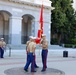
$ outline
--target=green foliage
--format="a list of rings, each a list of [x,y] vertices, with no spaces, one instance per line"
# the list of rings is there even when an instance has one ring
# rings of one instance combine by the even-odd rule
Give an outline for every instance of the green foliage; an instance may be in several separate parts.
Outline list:
[[[74,12],[74,10],[72,6],[73,0],[51,0],[52,2],[52,6],[56,8],[52,11],[52,21],[51,28],[52,26],[51,30],[52,28],[52,33],[60,34],[61,36],[61,40],[63,40],[63,39],[65,40],[61,43],[66,43],[64,42],[68,40],[66,39],[71,39],[75,37],[76,29],[76,12]]]
[[[65,44],[64,47],[69,48],[76,48],[76,44]]]
[[[65,44],[64,47],[71,48],[72,48],[72,44]]]
[[[54,38],[52,38],[51,44],[56,44],[54,45],[58,44],[58,39]]]
[[[72,41],[73,44],[76,44],[76,38],[73,38]]]

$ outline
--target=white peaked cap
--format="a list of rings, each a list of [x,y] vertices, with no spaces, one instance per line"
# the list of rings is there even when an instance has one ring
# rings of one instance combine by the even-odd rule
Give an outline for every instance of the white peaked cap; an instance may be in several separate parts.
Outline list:
[[[31,38],[34,39],[36,39],[36,37]]]
[[[46,34],[42,34],[42,36],[46,36]]]
[[[2,41],[4,38],[1,38]]]
[[[29,36],[29,38],[33,38],[33,36]]]

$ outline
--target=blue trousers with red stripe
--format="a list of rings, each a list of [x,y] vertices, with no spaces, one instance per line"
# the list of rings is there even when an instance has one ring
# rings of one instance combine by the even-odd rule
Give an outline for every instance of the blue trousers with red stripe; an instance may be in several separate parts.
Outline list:
[[[4,51],[0,46],[0,58],[3,58],[4,52]]]
[[[31,71],[34,71],[34,66],[35,62],[34,64],[34,58],[33,53],[28,53],[27,57],[27,61],[26,64],[24,68],[24,71],[25,69],[26,71],[31,63]]]
[[[47,66],[47,58],[48,50],[46,49],[47,50],[42,49],[42,56],[41,54],[42,58],[43,70],[46,70]]]
[[[33,55],[34,59],[33,62],[34,60],[34,67],[36,68],[37,67],[36,60],[36,55]],[[29,55],[27,52],[27,60],[28,62]]]
[[[36,55],[34,55],[34,67],[36,68],[37,67],[36,60]]]

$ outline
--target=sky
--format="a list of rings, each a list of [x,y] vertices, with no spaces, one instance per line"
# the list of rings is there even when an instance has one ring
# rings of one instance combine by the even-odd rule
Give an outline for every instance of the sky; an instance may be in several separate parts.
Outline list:
[[[72,0],[74,1],[73,6],[76,11],[76,0]]]

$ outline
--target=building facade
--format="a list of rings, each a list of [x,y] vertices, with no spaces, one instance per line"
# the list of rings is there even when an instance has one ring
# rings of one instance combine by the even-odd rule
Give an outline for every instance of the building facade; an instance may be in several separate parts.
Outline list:
[[[0,38],[3,37],[8,44],[17,45],[25,44],[28,39],[30,35],[36,36],[37,38],[37,32],[39,28],[39,23],[40,11],[42,3],[44,4],[44,12],[43,17],[44,15],[43,19],[44,17],[44,23],[43,23],[44,25],[43,30],[44,28],[44,33],[45,33],[47,38],[49,42],[50,45],[50,36],[51,22],[50,23],[51,19],[51,11],[53,8],[51,6],[51,1],[47,0],[42,0],[44,1],[40,0],[28,0],[30,1],[26,0],[0,0]]]

